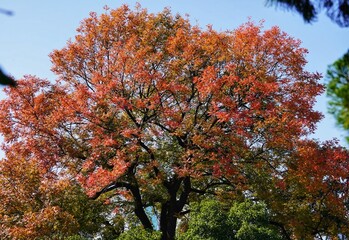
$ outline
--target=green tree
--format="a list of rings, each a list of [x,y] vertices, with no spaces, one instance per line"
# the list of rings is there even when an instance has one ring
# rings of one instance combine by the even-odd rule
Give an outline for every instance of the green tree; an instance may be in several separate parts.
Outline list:
[[[257,203],[247,200],[241,203],[235,202],[231,208],[229,214],[229,218],[232,223],[233,229],[236,229],[235,235],[237,240],[256,240],[260,239],[269,240],[276,240],[283,239],[279,229],[275,226],[271,224],[271,217],[266,205],[263,202]]]
[[[334,115],[337,120],[337,123],[346,130],[349,130],[349,49],[348,52],[341,57],[340,59],[336,60],[333,64],[328,67],[327,74],[327,79],[329,80],[327,88],[327,94],[331,99],[329,103],[330,105],[329,111]],[[347,140],[349,141],[349,137]]]
[[[212,240],[255,240],[253,239],[276,240],[283,239],[279,230],[269,222],[270,216],[265,204],[261,203],[257,203],[247,200],[241,203],[235,202],[231,208],[216,200],[205,200],[200,203],[193,204],[190,214],[190,218],[187,231],[183,233],[179,236],[179,239],[184,240],[194,239],[197,240],[203,239]]]
[[[190,218],[188,225],[188,229],[185,233],[180,236],[180,239],[206,239],[210,240],[219,239],[233,239],[234,233],[231,223],[228,218],[229,212],[229,208],[225,207],[222,203],[214,200],[207,200],[200,203],[195,203],[191,205]]]

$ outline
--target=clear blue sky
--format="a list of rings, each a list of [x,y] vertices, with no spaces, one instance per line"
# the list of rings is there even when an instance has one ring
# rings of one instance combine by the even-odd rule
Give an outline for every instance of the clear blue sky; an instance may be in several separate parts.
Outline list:
[[[99,13],[104,12],[103,6],[107,5],[111,8],[116,8],[123,4],[135,6],[136,1],[127,1],[115,0],[111,1],[97,0],[62,0],[58,1],[36,0],[2,0],[0,4],[0,8],[11,10],[16,14],[10,17],[0,14],[0,27],[1,31],[0,46],[0,64],[4,70],[16,78],[20,78],[27,73],[54,81],[56,77],[50,72],[51,64],[48,54],[53,50],[62,48],[70,38],[74,38],[76,29],[82,19],[88,17],[89,12],[93,11]],[[302,46],[309,49],[307,70],[325,74],[327,66],[343,55],[349,47],[349,28],[341,28],[327,18],[324,14],[319,16],[318,21],[313,24],[305,24],[300,16],[294,12],[289,12],[265,6],[265,0],[222,0],[218,1],[202,0],[145,0],[140,2],[142,6],[153,12],[161,11],[164,7],[170,7],[174,13],[189,14],[191,21],[204,27],[210,23],[217,30],[234,29],[246,21],[249,17],[256,22],[265,19],[265,28],[276,25],[289,34],[303,42]],[[325,119],[318,125],[318,129],[314,137],[323,140],[338,138],[344,144],[344,133],[336,127],[333,117],[327,114],[327,100],[325,96],[320,96],[315,108],[326,115]],[[1,98],[4,93],[0,93]]]

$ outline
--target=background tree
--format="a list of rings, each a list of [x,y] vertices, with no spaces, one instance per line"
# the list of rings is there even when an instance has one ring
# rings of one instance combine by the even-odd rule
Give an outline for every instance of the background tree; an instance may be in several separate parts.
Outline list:
[[[183,234],[179,235],[179,239],[206,239],[210,240],[217,239],[235,239],[235,233],[237,229],[233,227],[231,222],[229,218],[229,206],[224,206],[226,205],[215,200],[204,200],[199,203],[191,204],[189,218],[189,220],[186,224],[186,228]]]
[[[296,152],[291,153],[289,160],[285,162],[285,167],[288,171],[281,171],[279,178],[272,179],[262,173],[254,176],[258,176],[255,180],[255,190],[257,199],[264,199],[268,209],[272,209],[273,214],[270,220],[275,226],[279,226],[283,230],[284,234],[293,239],[322,239],[323,236],[334,237],[341,233],[349,237],[348,226],[348,191],[348,169],[349,171],[348,153],[346,149],[339,146],[334,142],[319,143],[314,141],[306,140],[298,145]]]
[[[217,200],[205,200],[201,202],[193,204],[191,208],[190,216],[188,224],[188,228],[184,233],[179,235],[179,239],[185,239],[230,240],[251,240],[256,239],[275,240],[279,240],[283,239],[282,235],[276,226],[269,223],[270,214],[264,203],[254,203],[251,201],[247,200],[241,203],[235,201],[232,206],[218,202]]]
[[[330,111],[336,118],[338,124],[346,130],[349,130],[349,68],[349,51],[339,59],[329,66],[327,73],[327,79],[329,80],[328,84],[327,93],[331,99],[330,103]]]
[[[271,5],[279,6],[283,8],[297,11],[298,13],[302,15],[305,22],[310,23],[316,20],[317,16],[323,8],[325,9],[328,17],[337,24],[342,27],[349,27],[349,0],[268,0],[267,3]]]
[[[51,173],[43,173],[39,161],[12,156],[0,161],[0,198],[2,203],[0,207],[0,239],[61,239],[76,234],[87,237],[91,237],[95,235],[105,236],[105,233],[112,224],[105,225],[108,220],[107,214],[103,215],[107,208],[101,201],[90,201],[77,183],[71,180],[59,177]],[[117,236],[115,232],[113,238]]]
[[[74,40],[68,42],[67,46],[51,54],[53,70],[58,75],[58,82],[53,84],[30,75],[18,82],[18,87],[5,89],[9,97],[0,103],[0,130],[5,139],[4,150],[38,161],[41,172],[48,172],[76,177],[91,199],[108,198],[114,211],[127,219],[132,215],[138,219],[139,224],[149,231],[154,230],[151,216],[146,209],[152,209],[158,221],[162,239],[174,239],[178,220],[189,211],[189,203],[209,194],[220,198],[241,197],[247,194],[263,199],[270,197],[257,191],[262,179],[269,186],[278,185],[290,169],[290,176],[299,174],[291,168],[300,161],[312,162],[316,155],[300,158],[298,152],[308,134],[313,132],[322,114],[313,110],[314,98],[323,91],[323,86],[318,83],[319,74],[304,71],[306,50],[300,47],[300,42],[290,37],[276,27],[263,31],[261,26],[248,22],[234,31],[218,32],[209,27],[203,30],[178,15],[173,16],[168,9],[156,15],[138,7],[133,11],[126,6],[108,11],[100,16],[93,13],[83,21]],[[340,185],[341,195],[331,195],[328,202],[346,199],[348,190]],[[280,220],[280,224],[292,232],[293,228]],[[344,214],[345,210],[340,204],[337,214]],[[340,155],[343,167],[348,159]]]

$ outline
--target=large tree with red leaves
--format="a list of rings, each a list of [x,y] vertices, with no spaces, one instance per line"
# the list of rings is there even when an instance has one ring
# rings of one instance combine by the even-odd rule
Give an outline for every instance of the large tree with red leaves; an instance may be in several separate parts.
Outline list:
[[[0,130],[5,138],[4,150],[9,154],[14,152],[25,159],[36,159],[43,174],[50,174],[59,178],[76,177],[91,198],[108,197],[119,214],[134,213],[144,228],[153,229],[152,218],[146,210],[151,208],[158,218],[162,239],[174,239],[179,218],[189,212],[189,202],[199,200],[201,196],[212,194],[218,197],[250,196],[267,201],[270,207],[280,211],[273,221],[288,237],[301,236],[297,228],[302,226],[280,209],[282,200],[291,208],[292,198],[300,191],[316,192],[327,191],[321,203],[325,209],[333,203],[343,202],[347,197],[346,181],[343,171],[348,170],[347,155],[344,150],[331,144],[325,148],[305,139],[313,131],[322,114],[312,109],[316,95],[323,91],[323,86],[318,83],[319,74],[304,71],[306,50],[300,47],[300,41],[293,39],[276,27],[263,31],[262,26],[248,22],[234,31],[218,32],[209,27],[204,30],[190,24],[188,20],[165,10],[158,14],[151,14],[140,7],[133,11],[124,6],[98,16],[94,13],[82,22],[75,39],[68,42],[65,48],[51,52],[53,69],[59,80],[53,84],[33,76],[27,76],[18,82],[18,87],[7,89],[8,98],[2,101],[0,107]],[[338,216],[347,210],[343,204],[333,211]],[[302,214],[310,218],[319,212],[309,210]],[[328,231],[314,227],[312,235]],[[336,189],[328,188],[330,180],[337,183]],[[310,204],[314,198],[308,198],[304,198],[304,204]],[[329,156],[336,156],[336,161],[330,161]],[[339,175],[336,169],[342,169]]]

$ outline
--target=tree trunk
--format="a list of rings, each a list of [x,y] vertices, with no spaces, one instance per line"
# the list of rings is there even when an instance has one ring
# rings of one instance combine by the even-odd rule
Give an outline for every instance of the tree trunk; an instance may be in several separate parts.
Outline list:
[[[162,236],[161,240],[174,240],[176,232],[177,221],[183,208],[187,202],[188,198],[191,188],[190,177],[186,177],[184,178],[174,179],[169,183],[165,184],[169,194],[170,199],[162,204],[161,210],[160,223],[160,231],[162,232]],[[183,184],[182,190],[178,201],[177,198],[177,194],[180,189],[182,182]]]
[[[178,215],[175,212],[169,201],[162,205],[160,221],[160,231],[162,232],[162,236],[161,240],[174,240],[176,231],[177,219]]]
[[[130,189],[134,198],[135,213],[138,218],[141,222],[144,228],[146,229],[153,230],[153,228],[152,224],[143,207],[142,199],[141,196],[138,185],[131,185]]]

